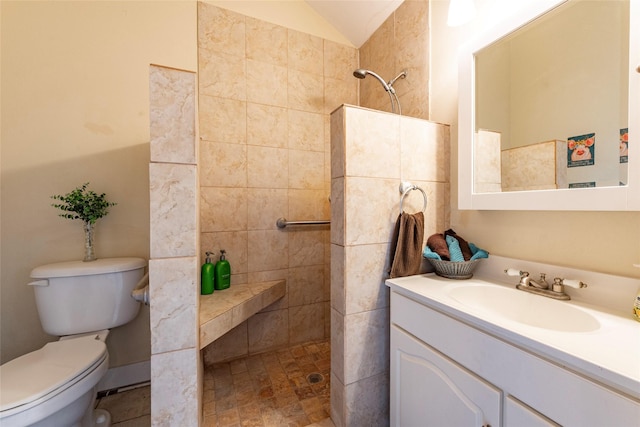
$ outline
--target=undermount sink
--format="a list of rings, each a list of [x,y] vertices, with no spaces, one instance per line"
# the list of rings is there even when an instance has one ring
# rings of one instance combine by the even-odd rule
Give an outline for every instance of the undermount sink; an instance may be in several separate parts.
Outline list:
[[[485,313],[499,316],[520,323],[539,328],[562,332],[587,332],[594,331],[600,328],[600,323],[594,316],[567,303],[550,299],[545,297],[531,294],[512,288],[479,283],[455,286],[448,290],[450,297],[471,308]]]

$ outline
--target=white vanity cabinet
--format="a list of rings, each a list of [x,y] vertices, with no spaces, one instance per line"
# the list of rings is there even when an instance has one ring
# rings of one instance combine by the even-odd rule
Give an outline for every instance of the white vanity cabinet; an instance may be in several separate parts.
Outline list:
[[[437,426],[490,426],[495,427],[562,426],[640,426],[640,402],[509,342],[492,334],[491,328],[478,327],[466,317],[462,321],[452,312],[428,304],[392,285],[391,289],[390,386],[391,426],[400,427]]]
[[[392,426],[500,426],[501,391],[448,359],[396,326],[391,325],[391,367],[392,377],[390,393],[392,397]]]

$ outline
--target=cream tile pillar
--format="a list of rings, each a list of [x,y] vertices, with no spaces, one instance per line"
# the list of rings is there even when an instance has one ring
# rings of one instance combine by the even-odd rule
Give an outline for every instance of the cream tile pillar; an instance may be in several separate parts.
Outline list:
[[[151,163],[149,168],[150,184],[150,247],[151,259],[149,265],[150,278],[151,368],[151,417],[153,426],[199,426],[201,408],[200,401],[202,380],[198,339],[199,267],[198,253],[199,243],[198,217],[199,207],[196,137],[196,73],[151,65],[150,72]]]
[[[331,389],[331,416],[336,426],[386,426],[389,421],[389,295],[385,282],[390,268],[389,247],[399,210],[401,180],[408,180],[424,189],[428,197],[428,205],[425,214],[425,239],[433,233],[443,231],[449,224],[449,127],[412,118],[344,105],[331,115],[332,200],[331,207],[331,340],[332,344]],[[402,207],[407,213],[423,209],[423,196],[418,190],[406,196]]]

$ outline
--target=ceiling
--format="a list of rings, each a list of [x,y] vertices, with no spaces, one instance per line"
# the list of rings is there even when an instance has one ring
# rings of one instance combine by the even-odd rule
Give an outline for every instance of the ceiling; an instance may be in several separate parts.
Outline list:
[[[357,48],[361,47],[369,38],[404,0],[303,0],[342,34]]]

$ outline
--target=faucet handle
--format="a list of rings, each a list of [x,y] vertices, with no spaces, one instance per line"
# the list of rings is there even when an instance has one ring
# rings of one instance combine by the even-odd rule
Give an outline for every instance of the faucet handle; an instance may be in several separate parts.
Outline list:
[[[582,288],[586,288],[587,284],[581,281],[572,279],[555,278],[554,281],[554,285],[563,285],[572,287],[577,289]]]
[[[505,273],[510,276],[516,276],[520,277],[525,276],[525,277],[529,275],[529,273],[524,271],[521,271],[513,268],[509,268],[504,270]]]

